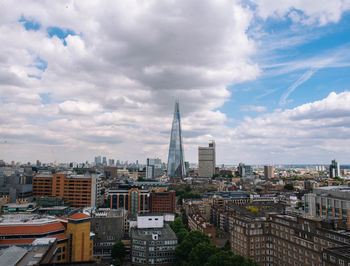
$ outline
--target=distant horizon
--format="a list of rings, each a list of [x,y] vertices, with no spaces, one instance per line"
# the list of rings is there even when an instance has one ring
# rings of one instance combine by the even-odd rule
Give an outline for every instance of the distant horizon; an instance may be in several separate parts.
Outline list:
[[[238,162],[239,163],[235,164],[233,164],[217,163],[216,166],[220,166],[224,164],[225,167],[238,166],[238,164],[241,163],[245,163],[243,164],[253,166],[255,167],[260,166],[262,167],[267,165],[276,167],[281,166],[305,166],[303,167],[312,166],[328,166],[331,164],[329,163],[284,163],[268,164],[260,163],[262,164]],[[94,163],[94,161],[85,160],[85,161],[78,161],[60,162],[56,162],[56,165],[63,164],[78,163],[76,164],[84,163],[85,165],[86,161],[90,163]],[[340,167],[341,168],[345,166],[349,166],[350,168],[350,163],[341,163],[337,161],[339,163]],[[28,162],[19,162],[23,165],[25,165],[29,162],[35,166],[36,162],[36,159],[34,162],[28,161]],[[122,162],[128,161],[128,164],[135,164],[136,162],[137,161],[119,160]],[[54,164],[54,162],[47,162],[39,160],[41,164]],[[12,161],[7,161],[3,160],[10,166],[11,162]],[[193,163],[189,162],[190,165],[198,165],[198,163]],[[140,159],[139,161],[139,165],[146,165],[146,163],[140,163]],[[167,163],[162,160],[162,163]],[[106,167],[107,167],[111,166],[107,164]],[[116,166],[116,163],[112,166]],[[15,163],[19,163],[17,162],[15,161]],[[0,160],[2,160],[1,157]],[[109,158],[112,159],[114,158]]]

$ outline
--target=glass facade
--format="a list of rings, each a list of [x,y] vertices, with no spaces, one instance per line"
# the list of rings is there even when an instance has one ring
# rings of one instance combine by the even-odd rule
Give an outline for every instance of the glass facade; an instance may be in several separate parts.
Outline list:
[[[181,122],[180,117],[179,104],[178,100],[175,104],[175,108],[173,121],[172,125],[170,143],[169,147],[168,166],[167,173],[169,177],[176,178],[182,178],[186,176],[186,170],[184,164],[184,157],[182,139]]]

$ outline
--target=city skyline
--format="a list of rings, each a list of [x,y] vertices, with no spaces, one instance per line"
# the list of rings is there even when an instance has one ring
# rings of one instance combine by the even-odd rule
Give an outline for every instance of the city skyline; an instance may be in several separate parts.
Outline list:
[[[132,161],[158,157],[167,162],[174,99],[180,99],[185,159],[192,163],[198,161],[198,147],[215,138],[217,164],[294,164],[303,163],[328,164],[334,157],[341,165],[347,163],[350,153],[346,148],[350,143],[349,109],[350,103],[350,60],[349,56],[350,2],[337,0],[329,2],[300,1],[236,1],[185,1],[139,2],[135,0],[122,5],[113,1],[98,3],[92,1],[76,2],[56,2],[15,1],[3,3],[0,13],[0,109],[0,158],[6,161],[81,162],[100,154],[109,158]]]

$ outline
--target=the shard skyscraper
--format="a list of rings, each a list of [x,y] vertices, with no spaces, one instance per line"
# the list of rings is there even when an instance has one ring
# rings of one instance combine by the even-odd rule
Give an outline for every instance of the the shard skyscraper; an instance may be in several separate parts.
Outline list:
[[[184,156],[182,138],[181,123],[179,106],[179,102],[176,100],[174,114],[171,132],[170,144],[169,149],[168,164],[167,173],[169,177],[174,178],[182,178],[186,176],[186,171],[184,163]]]

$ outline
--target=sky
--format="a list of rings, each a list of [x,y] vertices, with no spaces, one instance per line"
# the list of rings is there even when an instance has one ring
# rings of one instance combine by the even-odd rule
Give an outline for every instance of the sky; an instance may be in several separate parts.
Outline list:
[[[151,1],[136,0],[120,1],[55,1],[5,0],[0,3],[0,159],[7,161],[77,162],[90,161],[97,155],[115,159],[144,162],[150,157],[158,157],[167,162],[171,126],[175,101],[179,98],[186,161],[197,163],[198,146],[207,146],[210,139],[216,140],[217,164],[237,164],[241,162],[248,164],[328,164],[334,158],[341,163],[350,163],[350,60],[350,0],[261,0],[241,1],[173,0]]]

